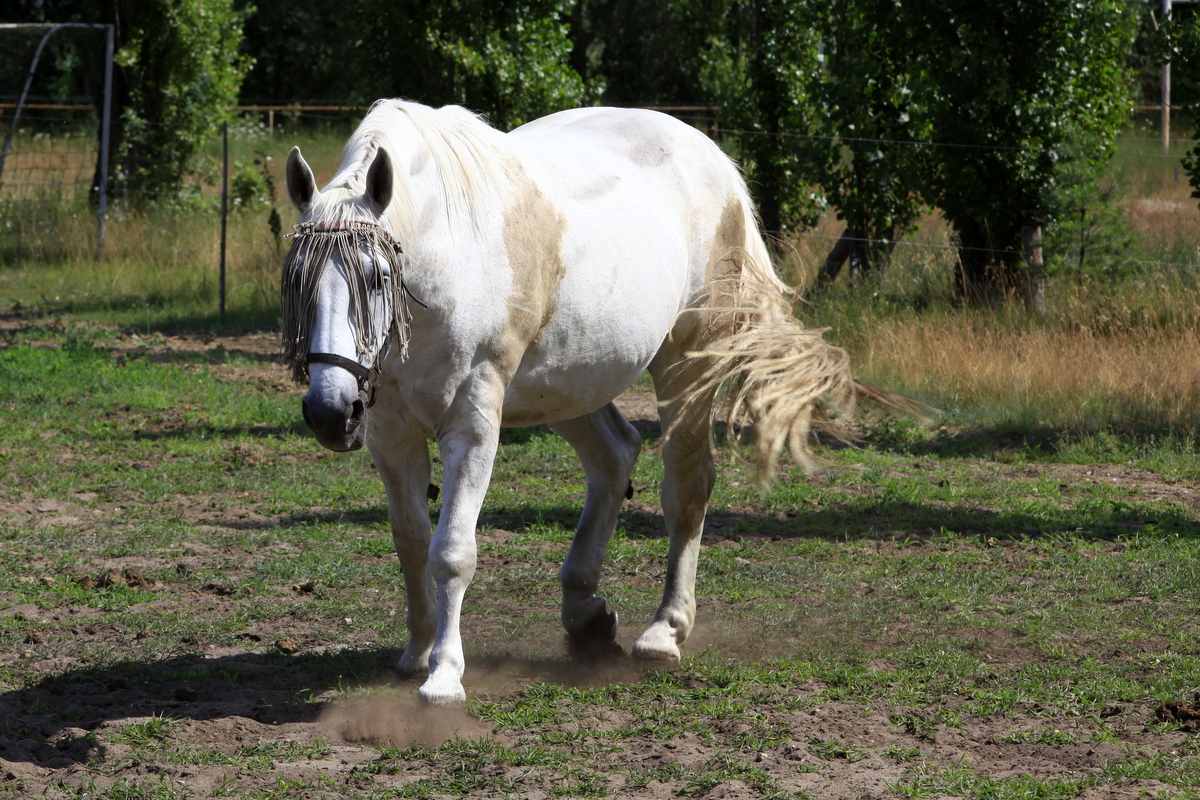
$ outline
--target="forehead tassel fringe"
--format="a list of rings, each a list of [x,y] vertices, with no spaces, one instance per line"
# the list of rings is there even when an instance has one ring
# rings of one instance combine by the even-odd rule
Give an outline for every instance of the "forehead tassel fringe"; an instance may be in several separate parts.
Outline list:
[[[322,278],[335,252],[340,256],[349,289],[349,316],[358,359],[381,361],[390,347],[396,347],[401,361],[407,359],[411,317],[407,301],[407,291],[403,285],[401,248],[382,227],[369,222],[307,222],[296,226],[294,233],[287,235],[293,242],[283,264],[281,284],[282,340],[279,361],[291,366],[294,380],[303,382],[308,376],[308,357]],[[373,279],[369,284],[360,255],[360,248],[365,247],[376,264],[389,263],[393,275],[385,280],[380,268],[375,269]],[[382,341],[374,341],[373,312],[383,312],[388,325]],[[372,294],[377,292],[382,304],[372,304]]]

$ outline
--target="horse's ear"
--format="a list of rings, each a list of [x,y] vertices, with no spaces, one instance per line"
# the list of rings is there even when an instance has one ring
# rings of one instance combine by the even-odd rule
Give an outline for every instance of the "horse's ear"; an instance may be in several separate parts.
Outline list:
[[[305,212],[310,208],[314,196],[317,190],[314,176],[309,166],[303,158],[298,147],[293,147],[289,153],[286,164],[286,182],[289,198],[298,211]]]
[[[392,165],[390,157],[385,149],[380,147],[366,175],[366,193],[381,214],[386,209],[392,198],[394,177]]]

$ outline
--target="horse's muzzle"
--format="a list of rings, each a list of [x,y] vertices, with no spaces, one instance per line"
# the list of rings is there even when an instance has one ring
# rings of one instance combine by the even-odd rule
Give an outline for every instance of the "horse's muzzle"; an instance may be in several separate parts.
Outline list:
[[[307,396],[302,402],[302,413],[305,422],[313,431],[317,440],[322,446],[335,451],[350,451],[359,449],[363,446],[365,438],[365,429],[366,399],[361,395],[351,403],[325,403],[314,398],[311,402]]]

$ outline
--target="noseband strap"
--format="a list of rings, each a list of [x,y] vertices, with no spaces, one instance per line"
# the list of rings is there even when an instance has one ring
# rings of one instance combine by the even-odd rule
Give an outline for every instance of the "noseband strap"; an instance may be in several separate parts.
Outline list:
[[[340,367],[350,372],[356,377],[360,394],[366,408],[371,408],[375,403],[379,372],[377,366],[366,367],[354,360],[332,353],[314,353],[307,353],[307,364],[320,363]]]

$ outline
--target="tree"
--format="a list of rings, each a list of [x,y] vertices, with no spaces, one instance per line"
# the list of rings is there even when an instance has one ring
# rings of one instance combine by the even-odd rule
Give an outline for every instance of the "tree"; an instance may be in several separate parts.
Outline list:
[[[351,97],[364,104],[380,97],[404,96],[430,104],[459,103],[486,114],[501,128],[509,129],[544,114],[587,103],[588,95],[582,80],[569,64],[571,47],[568,23],[570,4],[564,0],[447,0],[438,4],[418,0],[375,0],[358,4],[350,14],[356,35],[346,61],[354,80]]]
[[[177,193],[197,151],[212,138],[237,101],[240,85],[251,61],[239,54],[244,14],[234,10],[230,0],[127,0],[109,4],[119,25],[126,25],[115,60],[120,69],[116,92],[119,121],[114,130],[117,193]]]
[[[113,77],[113,122],[111,148],[114,169],[113,194],[141,201],[177,192],[197,150],[213,136],[235,102],[249,60],[238,54],[244,13],[234,10],[230,0],[21,0],[18,15],[32,22],[98,22],[115,24],[116,66]],[[76,85],[85,85],[98,108],[103,100],[102,71],[93,67],[102,60],[103,43],[76,36],[75,43],[83,54],[74,63]]]
[[[578,0],[573,4],[570,34],[573,46],[570,63],[591,87],[602,89],[603,103],[618,105],[654,105],[704,103],[709,100],[694,68],[694,60],[713,32],[712,25],[721,23],[720,16],[705,12],[714,4],[705,0]]]
[[[823,209],[823,198],[809,188],[811,138],[815,134],[813,106],[809,92],[820,70],[818,38],[812,28],[808,4],[791,0],[728,0],[707,5],[697,3],[692,10],[694,21],[707,20],[710,34],[695,63],[704,89],[720,106],[719,121],[722,128],[736,133],[738,154],[758,202],[764,230],[771,236],[812,226]]]
[[[1200,96],[1200,14],[1181,15],[1164,27],[1163,36],[1158,50],[1159,60],[1169,60],[1172,65],[1172,92],[1174,97],[1184,97],[1191,101],[1188,116],[1195,131],[1192,138],[1200,140],[1200,106],[1195,102]],[[1182,165],[1193,191],[1191,197],[1200,199],[1200,143],[1188,150]]]
[[[254,61],[242,85],[241,97],[266,104],[317,102],[328,104],[344,102],[363,87],[356,67],[355,46],[360,37],[351,23],[359,22],[355,14],[348,13],[342,0],[307,0],[299,4],[293,0],[238,0],[236,7],[245,14],[243,52]]]
[[[956,278],[959,294],[968,301],[988,301],[1017,292],[1036,302],[1042,278],[1020,261],[1023,228],[1036,228],[1059,216],[1064,199],[1057,182],[1068,165],[1100,168],[1112,156],[1114,138],[1127,122],[1130,105],[1131,70],[1126,58],[1136,30],[1136,9],[1124,0],[1092,0],[1086,3],[1032,3],[1025,0],[910,0],[908,10],[915,37],[927,42],[915,55],[931,82],[932,136],[940,144],[929,193],[958,234],[960,267]]]
[[[874,271],[883,282],[896,241],[915,225],[923,209],[923,197],[933,164],[931,150],[921,144],[929,141],[931,131],[928,84],[911,55],[921,44],[912,37],[913,28],[901,0],[836,0],[815,16],[814,25],[821,37],[825,68],[814,76],[810,91],[816,110],[816,128],[823,136],[811,142],[811,180],[823,188],[827,200],[847,227],[825,261],[818,280],[825,284],[835,279],[844,262],[849,259],[852,277]]]

